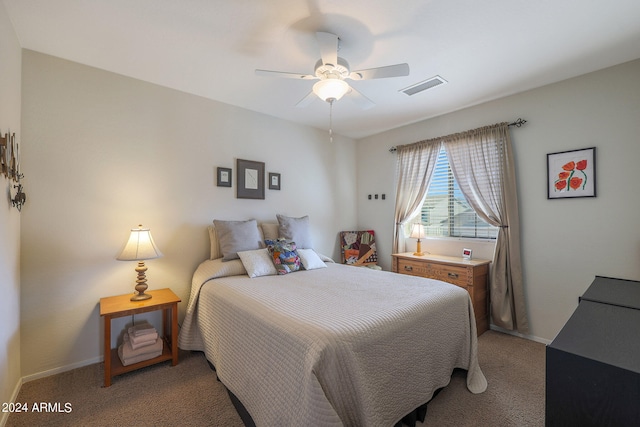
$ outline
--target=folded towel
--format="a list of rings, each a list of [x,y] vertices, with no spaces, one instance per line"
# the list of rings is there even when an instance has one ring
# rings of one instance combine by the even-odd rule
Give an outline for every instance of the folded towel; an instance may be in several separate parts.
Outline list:
[[[147,322],[143,322],[128,328],[128,331],[130,335],[138,337],[143,335],[156,333],[156,329],[149,323]]]
[[[162,351],[163,345],[163,338],[158,338],[152,342],[149,342],[148,345],[142,346],[135,348],[132,345],[130,338],[128,334],[124,334],[123,351],[123,357],[126,359],[139,356],[157,352],[158,350]]]
[[[118,354],[123,366],[127,366],[136,363],[146,360],[148,360],[161,355],[162,353],[162,348],[158,351],[154,352],[131,357],[124,357],[124,352],[125,344],[121,344],[118,348]],[[160,338],[158,341],[162,341]]]
[[[157,332],[150,334],[146,334],[139,337],[132,336],[132,335],[127,333],[123,335],[128,337],[132,347],[134,350],[138,348],[150,345],[155,343],[159,336]]]

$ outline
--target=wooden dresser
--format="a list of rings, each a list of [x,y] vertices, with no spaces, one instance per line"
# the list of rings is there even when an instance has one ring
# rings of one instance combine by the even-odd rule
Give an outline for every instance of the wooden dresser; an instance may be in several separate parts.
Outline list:
[[[492,261],[479,259],[465,260],[459,257],[455,257],[436,255],[415,256],[410,252],[406,253],[392,254],[392,272],[435,279],[451,283],[464,288],[469,292],[474,310],[478,335],[484,333],[489,327],[488,287],[489,279],[489,265]]]

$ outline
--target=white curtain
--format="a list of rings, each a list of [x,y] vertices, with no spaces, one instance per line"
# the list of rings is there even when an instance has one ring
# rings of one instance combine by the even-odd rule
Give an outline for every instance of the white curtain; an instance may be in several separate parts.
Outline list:
[[[441,139],[422,141],[397,147],[397,185],[395,209],[393,248],[393,253],[405,252],[405,241],[403,233],[403,226],[409,219],[416,215],[421,208],[428,190],[428,186],[434,170],[441,144]]]
[[[515,173],[511,141],[507,122],[449,136],[442,139],[455,178],[465,198],[480,217],[488,223],[499,228],[491,271],[490,290],[491,311],[493,323],[501,327],[523,333],[528,333],[528,322],[524,297],[520,252],[519,217]]]

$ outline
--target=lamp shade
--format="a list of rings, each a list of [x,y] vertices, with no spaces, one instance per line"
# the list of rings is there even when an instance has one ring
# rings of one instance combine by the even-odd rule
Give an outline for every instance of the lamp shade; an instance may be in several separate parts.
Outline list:
[[[410,237],[411,238],[421,239],[425,237],[425,234],[423,225],[419,223],[415,224],[413,224],[412,227]]]
[[[117,258],[117,260],[130,261],[136,261],[152,259],[161,257],[163,255],[154,242],[149,229],[147,228],[143,228],[140,224],[139,227],[135,229],[131,229],[131,233],[129,238],[121,253]]]
[[[313,88],[313,92],[320,98],[325,101],[338,100],[347,93],[350,89],[348,83],[343,80],[335,78],[326,78],[328,79],[321,80],[314,84]]]

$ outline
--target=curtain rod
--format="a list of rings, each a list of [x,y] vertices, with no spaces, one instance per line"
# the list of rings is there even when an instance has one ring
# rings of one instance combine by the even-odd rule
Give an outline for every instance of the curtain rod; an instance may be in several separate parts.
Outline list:
[[[520,127],[527,123],[527,120],[520,118],[518,118],[518,119],[508,125],[509,127],[514,126],[519,128]],[[397,148],[394,146],[389,149],[389,152],[394,153],[397,151]]]

